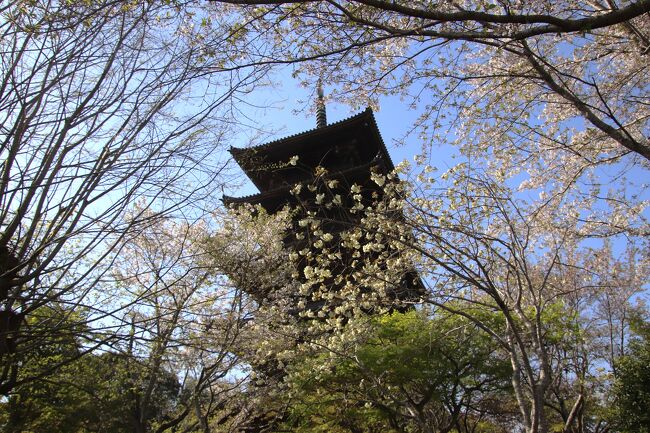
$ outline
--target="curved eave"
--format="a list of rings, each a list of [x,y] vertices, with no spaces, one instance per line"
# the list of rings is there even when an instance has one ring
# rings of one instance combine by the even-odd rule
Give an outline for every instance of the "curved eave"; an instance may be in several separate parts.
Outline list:
[[[224,195],[222,199],[225,205],[234,204],[257,203],[265,199],[281,196],[289,194],[290,186],[285,186],[283,187],[255,194],[253,194],[241,197],[235,197]]]
[[[260,203],[268,199],[283,197],[288,197],[290,194],[290,189],[295,185],[284,185],[284,186],[267,191],[240,197],[234,197],[225,195],[221,198],[225,205],[234,205],[247,203],[252,204]],[[338,179],[342,180],[354,178],[353,174],[360,174],[365,178],[373,166],[384,166],[387,172],[392,171],[392,161],[383,159],[383,154],[379,153],[368,163],[347,169],[347,170],[330,173],[327,177],[329,179]],[[306,185],[310,181],[304,181],[299,184]],[[388,165],[387,168],[384,164]]]
[[[374,114],[370,108],[365,111],[369,111],[372,124],[373,128],[373,132],[376,136],[376,138],[379,143],[379,149],[387,165],[388,170],[391,172],[395,169],[394,165],[389,153],[382,136],[380,132],[375,119]]]

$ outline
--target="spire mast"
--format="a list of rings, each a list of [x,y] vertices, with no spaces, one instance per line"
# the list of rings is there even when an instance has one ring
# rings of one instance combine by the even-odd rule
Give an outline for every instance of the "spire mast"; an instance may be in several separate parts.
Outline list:
[[[317,85],[317,93],[318,97],[317,102],[317,111],[316,116],[317,124],[317,128],[321,128],[326,126],[327,124],[326,111],[322,83],[322,79],[319,79]]]

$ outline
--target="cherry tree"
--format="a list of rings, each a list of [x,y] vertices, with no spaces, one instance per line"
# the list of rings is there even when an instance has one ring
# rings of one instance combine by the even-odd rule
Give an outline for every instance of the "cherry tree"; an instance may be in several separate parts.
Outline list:
[[[121,336],[121,343],[116,346],[139,374],[135,382],[139,384],[132,422],[138,431],[162,431],[179,425],[208,432],[210,420],[225,406],[233,390],[238,388],[245,377],[233,378],[233,371],[241,365],[236,350],[238,339],[251,310],[251,303],[241,290],[230,283],[218,266],[220,260],[226,253],[225,249],[208,248],[209,220],[191,223],[166,217],[125,239],[125,244],[112,268],[113,282],[104,284],[116,311],[112,319],[105,324],[118,328],[111,333]],[[154,428],[149,425],[150,414],[146,412],[155,396],[155,389],[164,378],[164,373],[170,371],[178,376],[182,387],[182,399],[166,419]]]
[[[546,1],[530,3],[503,1],[436,2],[425,0],[402,3],[379,0],[338,1],[224,0],[243,16],[242,31],[261,35],[266,45],[264,61],[293,64],[295,73],[307,84],[325,76],[331,88],[330,98],[356,106],[364,104],[376,106],[383,95],[400,95],[406,104],[422,114],[410,130],[422,141],[422,154],[432,166],[447,163],[436,160],[435,146],[452,144],[463,156],[488,169],[494,177],[509,181],[537,196],[537,207],[565,203],[564,213],[571,215],[570,209],[584,209],[589,213],[578,217],[589,225],[583,230],[605,236],[627,232],[647,232],[647,225],[629,226],[627,214],[638,215],[646,207],[646,184],[641,180],[647,171],[650,152],[648,121],[648,50],[650,46],[649,1]]]

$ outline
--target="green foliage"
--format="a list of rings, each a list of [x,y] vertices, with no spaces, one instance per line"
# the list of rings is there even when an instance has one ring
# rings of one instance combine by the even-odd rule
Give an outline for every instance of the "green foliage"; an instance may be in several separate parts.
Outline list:
[[[613,391],[614,397],[613,420],[615,426],[625,433],[650,433],[650,323],[637,315],[632,322],[632,329],[638,336],[630,342],[627,354],[618,360],[616,372],[616,379]]]
[[[96,354],[86,352],[82,337],[87,330],[80,326],[78,313],[73,314],[65,310],[44,307],[34,313],[39,316],[35,323],[57,322],[58,333],[52,336],[48,343],[36,348],[21,360],[22,365],[17,388],[0,406],[0,425],[5,432],[49,433],[54,431],[64,433],[93,432],[122,432],[145,431],[138,428],[164,418],[174,407],[179,391],[179,384],[174,374],[162,370],[154,387],[151,402],[146,408],[139,407],[148,373],[136,358],[123,354],[108,352]],[[140,412],[144,412],[144,423],[138,419]],[[21,384],[26,379],[30,380]]]
[[[141,368],[125,356],[113,353],[105,353],[97,355],[88,354],[71,364],[58,369],[50,376],[18,388],[0,408],[0,418],[5,432],[20,432],[27,431],[35,433],[60,432],[128,432],[139,431],[138,406],[143,389]],[[180,388],[174,375],[165,372],[154,390],[154,399],[145,410],[144,429],[149,424],[162,419],[172,407]]]
[[[508,378],[510,373],[508,363],[496,353],[489,338],[466,320],[446,314],[438,313],[430,317],[424,312],[410,311],[368,318],[348,325],[347,332],[363,336],[344,350],[327,353],[304,361],[295,367],[289,378],[293,396],[289,425],[297,431],[308,432],[332,431],[347,432],[401,431],[405,429],[419,431],[455,428],[460,429],[462,425],[488,424],[491,410],[487,407],[495,404],[498,397],[508,402]]]

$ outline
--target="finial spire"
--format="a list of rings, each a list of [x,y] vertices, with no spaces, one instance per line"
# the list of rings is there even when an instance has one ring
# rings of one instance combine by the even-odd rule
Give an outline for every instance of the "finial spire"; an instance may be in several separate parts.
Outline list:
[[[322,84],[322,79],[319,79],[317,85],[317,93],[318,97],[317,102],[317,127],[320,128],[327,126],[326,112],[323,89]]]

